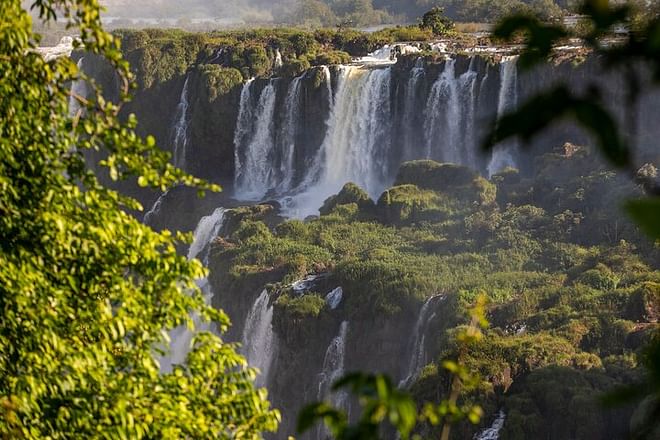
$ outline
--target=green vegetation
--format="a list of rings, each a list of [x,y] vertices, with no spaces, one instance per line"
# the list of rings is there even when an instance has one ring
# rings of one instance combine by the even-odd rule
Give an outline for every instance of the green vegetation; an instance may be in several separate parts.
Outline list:
[[[164,188],[181,183],[204,189],[218,190],[168,165],[170,157],[155,147],[153,137],[142,141],[135,133],[135,117],[122,124],[117,120],[118,107],[95,93],[85,99],[70,95],[69,84],[82,76],[68,56],[47,62],[33,49],[40,36],[33,34],[30,17],[19,0],[0,2],[0,238],[0,437],[16,439],[113,438],[260,438],[262,431],[274,431],[278,424],[278,412],[270,410],[264,391],[257,391],[252,383],[256,375],[232,347],[207,331],[197,335],[185,362],[168,373],[160,371],[159,357],[168,353],[166,332],[182,325],[193,327],[192,313],[217,324],[219,331],[226,331],[230,319],[222,312],[206,305],[194,281],[205,273],[198,261],[188,261],[176,252],[176,241],[170,232],[157,233],[125,212],[143,209],[137,202],[101,185],[93,170],[103,169],[114,182],[134,178],[141,187]],[[102,30],[97,1],[38,1],[34,2],[41,24],[51,23],[58,15],[59,20],[79,30],[84,49],[105,57],[115,70],[119,84],[126,85],[129,77],[128,65],[121,57],[117,40]],[[135,55],[143,61],[141,75],[144,87],[182,72],[191,59],[183,44],[157,43],[158,52],[136,50]],[[84,111],[69,116],[69,98],[78,100]],[[98,164],[85,161],[86,153],[100,151],[103,158]]]
[[[642,373],[637,368],[625,374],[611,366],[626,362],[636,365],[635,355],[658,327],[658,250],[613,207],[640,190],[635,184],[609,175],[587,148],[567,147],[537,158],[538,175],[528,179],[509,169],[488,181],[463,167],[421,160],[402,164],[396,183],[373,204],[364,192],[351,183],[324,203],[320,219],[284,222],[272,229],[247,222],[244,227],[263,237],[255,240],[241,236],[235,248],[217,253],[222,260],[235,288],[250,282],[244,271],[247,263],[251,274],[278,272],[287,283],[311,273],[330,272],[334,284],[344,288],[344,313],[349,320],[369,320],[376,316],[397,317],[416,312],[424,300],[440,293],[449,296],[433,346],[441,350],[438,360],[456,356],[455,327],[464,323],[465,312],[483,290],[489,297],[488,315],[493,327],[460,358],[467,370],[478,372],[483,379],[459,400],[463,406],[475,401],[491,411],[500,406],[522,413],[507,421],[507,429],[518,438],[532,438],[541,430],[555,428],[545,416],[570,404],[576,411],[562,415],[567,435],[582,435],[576,417],[584,417],[585,426],[596,426],[604,417],[595,399],[597,393],[632,381]],[[419,405],[437,401],[438,392],[449,393],[448,372],[430,367],[413,391]],[[325,307],[316,296],[294,298],[287,294],[280,300],[295,313],[307,316],[323,314],[313,306]],[[521,407],[529,388],[539,386],[559,389],[563,399]],[[576,381],[544,383],[544,372],[560,367]],[[610,422],[615,429],[624,429],[633,412],[622,411]],[[437,427],[421,423],[416,432],[437,436]],[[598,381],[586,387],[583,380]]]
[[[538,16],[544,19],[560,18],[568,9],[568,2],[560,0],[400,0],[296,0],[293,12],[275,18],[289,23],[300,24],[311,27],[330,26],[345,24],[361,26],[385,23],[415,21],[429,11],[444,12],[453,20],[472,22],[493,22],[513,13],[524,13]],[[441,34],[448,29],[443,23],[437,22],[441,26],[435,28],[436,34]]]
[[[365,55],[385,45],[406,37],[417,40],[428,40],[431,36],[429,32],[415,26],[404,28],[394,28],[371,34],[352,30],[323,29],[312,31],[286,28],[239,31],[218,31],[203,33],[191,33],[175,29],[116,30],[115,34],[121,39],[121,46],[124,56],[130,63],[138,88],[146,90],[182,76],[193,66],[205,76],[211,95],[226,93],[237,81],[236,71],[241,73],[243,79],[254,77],[268,77],[273,75],[296,76],[313,66],[347,64],[355,57]],[[278,53],[283,65],[278,65]]]

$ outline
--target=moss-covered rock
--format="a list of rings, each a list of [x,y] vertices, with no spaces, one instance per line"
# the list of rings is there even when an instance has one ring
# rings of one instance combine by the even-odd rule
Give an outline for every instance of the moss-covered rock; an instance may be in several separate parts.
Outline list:
[[[473,170],[459,165],[439,163],[431,160],[421,160],[403,163],[400,168],[394,185],[411,184],[426,189],[450,195],[455,198],[465,202],[484,204],[490,204],[496,201],[497,190],[496,186],[480,176]]]
[[[410,223],[428,220],[440,221],[448,219],[456,211],[456,203],[450,199],[439,193],[429,190],[425,190],[411,184],[403,184],[386,190],[381,196],[378,201],[377,206],[379,217],[386,223],[400,224],[405,223]]]
[[[354,183],[347,183],[337,195],[332,196],[325,200],[319,211],[321,215],[328,215],[336,208],[341,205],[356,204],[361,209],[368,210],[374,207],[374,203],[366,192]]]

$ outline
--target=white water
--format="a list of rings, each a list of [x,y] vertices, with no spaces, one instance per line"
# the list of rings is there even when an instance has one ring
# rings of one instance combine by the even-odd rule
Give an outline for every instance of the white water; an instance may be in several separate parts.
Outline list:
[[[407,161],[417,158],[418,154],[415,150],[415,135],[417,130],[413,123],[415,115],[419,113],[417,106],[417,97],[420,80],[424,77],[425,73],[424,64],[424,59],[420,57],[416,62],[414,67],[411,69],[405,92],[404,109],[403,124],[404,122],[404,140],[402,160]]]
[[[326,302],[331,309],[331,310],[335,310],[340,305],[343,298],[343,290],[341,287],[337,287],[337,288],[328,293],[325,298]]]
[[[432,306],[436,299],[441,298],[441,296],[435,296],[426,300],[421,309],[412,335],[411,342],[412,352],[405,372],[399,384],[399,388],[407,388],[413,384],[424,366],[428,363],[425,336],[428,326],[435,316],[434,310]]]
[[[171,331],[170,336],[170,350],[169,355],[162,358],[160,363],[162,372],[167,373],[171,372],[175,365],[179,365],[184,363],[187,356],[191,349],[192,340],[195,333],[200,332],[210,331],[211,327],[210,323],[202,321],[199,316],[193,316],[193,321],[194,327],[191,331],[188,327],[182,326]],[[197,258],[201,260],[203,264],[208,265],[208,246],[213,239],[217,236],[223,226],[226,209],[222,208],[218,208],[210,215],[201,219],[194,233],[194,238],[188,252],[187,258],[190,260]],[[196,281],[204,297],[206,303],[209,304],[213,297],[213,292],[207,278]]]
[[[324,362],[323,369],[319,377],[319,387],[317,397],[320,400],[328,400],[338,409],[346,409],[348,398],[348,394],[344,391],[331,393],[332,385],[345,374],[345,359],[346,343],[348,331],[348,321],[341,322],[339,333],[330,343],[326,351]]]
[[[250,366],[259,369],[260,373],[255,383],[258,387],[266,387],[267,381],[277,344],[277,341],[272,328],[273,308],[269,303],[270,298],[266,289],[257,297],[246,319],[242,339],[242,350]]]
[[[295,161],[296,138],[298,131],[298,124],[300,117],[299,110],[301,106],[301,88],[303,75],[293,79],[289,87],[285,101],[285,116],[284,125],[281,131],[281,137],[280,146],[281,156],[279,169],[280,175],[280,181],[278,185],[279,192],[290,190],[293,182],[295,169]]]
[[[424,126],[424,130],[426,137],[426,148],[425,157],[441,160],[445,162],[460,163],[460,159],[457,153],[457,133],[460,122],[460,104],[458,94],[458,86],[455,74],[455,59],[447,59],[442,73],[433,85],[427,101],[426,110],[426,118]]]
[[[288,216],[303,217],[317,213],[319,204],[328,197],[338,192],[346,182],[354,182],[366,190],[372,197],[377,198],[389,182],[389,157],[391,114],[390,96],[391,90],[391,68],[367,69],[355,66],[341,66],[338,81],[337,90],[332,103],[326,136],[316,157],[309,168],[301,186],[301,190],[287,206]]]
[[[254,201],[269,198],[280,201],[284,216],[300,218],[318,214],[318,208],[326,198],[336,193],[348,182],[357,183],[375,200],[394,179],[400,161],[427,158],[464,165],[477,169],[481,168],[478,145],[480,128],[477,124],[477,113],[487,76],[479,79],[476,59],[472,59],[465,73],[457,74],[457,59],[447,58],[441,73],[429,88],[428,96],[420,96],[426,87],[424,62],[420,59],[410,71],[401,96],[393,85],[392,69],[385,61],[392,53],[392,48],[385,48],[371,56],[384,62],[365,65],[338,66],[333,79],[329,67],[321,67],[328,98],[329,111],[325,125],[317,128],[323,131],[323,140],[316,151],[310,151],[303,135],[309,134],[308,122],[302,113],[308,91],[303,76],[291,80],[285,94],[279,79],[273,79],[257,87],[254,81],[249,81],[243,86],[235,136],[235,195],[238,199]],[[501,67],[502,83],[498,105],[500,115],[517,103],[517,74],[514,61],[507,60]],[[494,153],[494,165],[503,162],[507,166],[514,162],[508,148]],[[400,99],[402,113],[400,119],[392,105]],[[396,129],[403,130],[397,137]]]
[[[500,432],[504,425],[506,419],[506,415],[504,411],[500,410],[497,417],[494,421],[490,428],[486,429],[480,433],[474,436],[474,440],[499,440]]]
[[[281,68],[283,65],[283,60],[282,55],[279,49],[276,49],[276,52],[274,61],[274,65],[275,69]]]
[[[88,98],[88,87],[87,83],[84,79],[80,78],[71,83],[71,95],[69,99],[69,116],[75,117],[79,114],[82,114],[84,110],[81,105],[80,101],[76,97],[84,99]],[[84,68],[83,70],[84,57],[81,57],[77,63],[78,75],[83,74]]]
[[[242,155],[244,146],[248,140],[252,132],[253,116],[251,101],[251,90],[254,83],[254,78],[247,81],[244,85],[241,92],[238,117],[234,138],[235,183],[238,184],[244,173],[249,172],[249,170],[245,170],[243,166]]]
[[[57,46],[47,47],[39,47],[35,50],[48,62],[54,60],[61,57],[70,57],[74,47],[73,48],[74,41],[79,37],[63,36]]]
[[[462,102],[464,103],[460,131],[456,136],[463,139],[461,156],[462,160],[461,163],[474,169],[478,169],[477,154],[478,140],[475,134],[475,124],[477,100],[477,80],[478,74],[475,68],[475,62],[476,58],[473,57],[470,62],[468,70],[459,77],[459,87]]]
[[[169,192],[168,190],[161,194],[152,207],[148,212],[146,212],[143,218],[143,222],[148,225],[152,225],[152,221],[153,217],[159,214],[162,204]]]
[[[498,102],[497,117],[499,118],[509,112],[514,111],[518,104],[518,80],[517,57],[504,57],[500,65],[500,86]],[[508,167],[516,167],[515,157],[517,146],[516,141],[508,141],[500,145],[496,146],[492,153],[491,159],[488,168],[489,177]]]
[[[189,76],[187,76],[184,83],[175,117],[176,122],[174,128],[173,138],[174,154],[174,165],[180,168],[185,168],[185,164],[188,141],[189,111]]]
[[[271,165],[275,146],[274,133],[274,119],[276,95],[274,80],[271,80],[261,93],[255,113],[249,122],[253,126],[252,130],[248,129],[240,130],[245,132],[244,141],[236,145],[239,160],[243,160],[236,169],[243,171],[237,175],[236,186],[240,198],[248,200],[260,200],[270,188],[274,186],[274,177]],[[249,82],[246,86],[249,93],[253,85]],[[244,121],[239,114],[239,122]]]

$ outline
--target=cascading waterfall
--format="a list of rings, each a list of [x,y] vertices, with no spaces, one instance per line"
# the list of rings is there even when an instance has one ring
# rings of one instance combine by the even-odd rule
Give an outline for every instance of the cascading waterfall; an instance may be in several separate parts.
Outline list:
[[[242,350],[250,366],[259,369],[260,374],[255,382],[257,386],[263,387],[267,385],[267,381],[277,344],[277,340],[272,328],[273,306],[269,304],[270,296],[265,288],[255,301],[246,319],[242,339]]]
[[[345,183],[351,181],[362,187],[375,199],[391,180],[392,165],[389,154],[390,144],[391,116],[391,68],[368,69],[356,66],[341,66],[337,86],[337,90],[333,98],[325,138],[300,187],[300,193],[296,195],[288,213],[300,217],[316,213],[318,209],[318,203],[340,190]]]
[[[500,436],[500,432],[504,425],[506,419],[506,415],[504,411],[500,410],[497,417],[494,421],[490,428],[486,429],[480,433],[474,436],[474,440],[499,440]]]
[[[476,116],[477,94],[477,80],[478,74],[475,68],[475,62],[476,58],[472,56],[468,70],[459,77],[459,89],[463,98],[462,100],[465,104],[461,121],[461,130],[458,137],[463,139],[462,152],[462,164],[466,165],[474,169],[478,169],[476,153],[478,147],[474,123]]]
[[[248,118],[239,113],[239,123],[248,122],[252,128],[240,127],[241,138],[236,145],[237,163],[236,187],[240,198],[250,200],[257,200],[263,197],[270,188],[274,187],[275,179],[271,165],[275,147],[274,132],[274,120],[276,97],[275,78],[268,83],[261,93],[253,118]],[[250,100],[249,94],[252,88],[252,83],[247,83],[243,91],[247,90],[248,95],[245,99]],[[241,96],[241,106],[243,103],[243,96]]]
[[[328,132],[321,148],[325,163],[322,184],[325,189],[331,189],[329,195],[337,191],[345,182],[354,181],[376,198],[387,182],[388,172],[389,129],[391,118],[390,94],[391,68],[366,70],[355,67],[342,67],[335,105],[330,118]]]
[[[159,214],[163,203],[169,194],[169,189],[162,194],[158,198],[150,210],[146,212],[143,218],[143,222],[147,225],[152,225],[153,220],[155,215],[156,216]]]
[[[426,119],[424,125],[424,130],[426,137],[426,149],[424,157],[428,158],[439,159],[446,162],[460,163],[460,158],[456,143],[458,139],[458,128],[460,124],[460,104],[458,93],[458,86],[455,73],[455,59],[447,59],[443,71],[432,87],[426,106]]]
[[[417,103],[417,96],[419,89],[420,80],[424,77],[425,73],[424,64],[424,59],[420,57],[416,61],[415,66],[411,69],[409,78],[406,86],[405,95],[403,118],[404,141],[402,159],[404,161],[412,160],[417,157],[415,150],[415,142],[417,130],[413,123],[415,116],[418,112]]]
[[[87,82],[84,79],[80,78],[72,82],[71,89],[71,95],[69,99],[69,116],[74,117],[80,113],[82,113],[82,107],[79,101],[76,97],[79,97],[84,99],[87,98],[88,90]],[[83,74],[84,68],[83,70],[84,57],[81,57],[77,63],[77,67],[79,74]]]
[[[250,170],[244,170],[242,157],[243,151],[243,147],[249,139],[250,134],[252,133],[253,115],[251,103],[251,91],[254,84],[254,78],[250,78],[244,85],[241,92],[238,117],[234,137],[235,184],[238,185],[244,173]]]
[[[399,384],[399,388],[406,388],[413,384],[417,378],[421,370],[427,363],[427,357],[425,336],[428,326],[435,316],[435,313],[432,304],[439,298],[444,298],[440,295],[434,296],[426,300],[421,309],[418,318],[416,322],[411,341],[412,352],[405,372]]]
[[[331,395],[331,389],[334,383],[345,374],[345,361],[346,343],[349,325],[347,321],[341,322],[339,333],[330,343],[326,351],[322,372],[319,376],[319,385],[317,398],[320,400],[330,400],[333,405],[337,408],[346,409],[348,398],[347,393],[342,391],[336,392]]]
[[[293,182],[295,169],[294,163],[296,143],[296,138],[298,131],[299,114],[302,84],[303,75],[293,79],[289,87],[285,101],[285,109],[286,113],[283,127],[281,130],[281,138],[280,142],[281,160],[279,168],[280,173],[279,192],[290,190]]]
[[[188,144],[189,112],[189,82],[190,76],[187,76],[184,83],[175,117],[176,122],[174,128],[173,136],[174,156],[174,165],[180,168],[185,168],[186,153]]]
[[[191,343],[195,332],[211,331],[210,323],[202,321],[199,316],[193,316],[194,328],[194,332],[184,326],[178,328],[173,330],[170,335],[170,351],[168,356],[161,359],[161,371],[165,373],[171,372],[174,366],[182,364],[185,360],[191,348]],[[204,265],[208,265],[208,256],[209,244],[219,233],[224,223],[226,209],[222,208],[218,208],[209,216],[202,218],[195,230],[193,241],[189,248],[187,256],[189,260],[199,257]],[[213,292],[207,278],[196,281],[204,297],[206,303],[209,304],[213,297]]]
[[[476,109],[477,93],[476,86],[478,74],[475,68],[475,58],[472,58],[467,71],[456,77],[456,59],[447,59],[443,71],[433,85],[426,104],[426,118],[424,124],[424,130],[426,137],[426,149],[422,152],[417,152],[418,157],[424,157],[478,168],[476,157],[477,141],[474,135],[474,122],[476,115]]]
[[[509,112],[514,110],[518,104],[518,80],[517,57],[504,57],[500,65],[500,86],[497,113],[498,118]],[[508,141],[499,145],[494,148],[488,168],[489,177],[498,172],[508,167],[516,167],[515,154],[518,144],[514,141]]]
[[[477,57],[472,57],[466,70],[458,71],[457,58],[448,57],[425,97],[427,68],[424,58],[419,58],[404,80],[402,95],[398,91],[392,66],[384,62],[339,66],[333,75],[328,67],[320,67],[327,91],[329,110],[323,136],[314,138],[317,145],[308,145],[306,138],[310,128],[303,112],[307,101],[307,74],[292,79],[285,88],[280,78],[257,82],[251,79],[244,85],[241,95],[236,130],[234,134],[235,195],[238,199],[251,201],[272,198],[280,201],[283,215],[301,218],[317,214],[320,203],[350,181],[362,186],[374,200],[392,182],[401,161],[428,158],[482,169],[478,146],[481,127],[477,122],[480,114],[495,113],[494,103],[485,98],[490,67],[481,76]],[[501,82],[497,112],[502,114],[517,104],[517,72],[514,58],[506,58],[500,68]],[[491,169],[514,164],[512,149],[504,145],[494,153]],[[402,113],[399,118],[392,109],[401,98]],[[397,130],[401,130],[400,136],[395,136]],[[315,114],[314,123],[320,122]]]

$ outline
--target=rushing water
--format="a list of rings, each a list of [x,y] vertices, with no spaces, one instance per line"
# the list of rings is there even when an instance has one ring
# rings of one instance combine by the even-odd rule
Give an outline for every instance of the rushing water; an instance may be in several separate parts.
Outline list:
[[[69,116],[74,117],[81,113],[83,109],[78,98],[86,99],[89,92],[87,83],[84,79],[80,78],[72,82],[71,89],[71,95],[69,99]],[[79,74],[82,74],[84,70],[84,57],[81,57],[77,63],[77,67]]]
[[[401,161],[427,158],[465,165],[485,173],[493,173],[505,167],[516,165],[516,143],[500,144],[491,156],[488,168],[479,150],[480,135],[484,127],[481,121],[514,109],[518,102],[518,76],[515,57],[505,58],[499,67],[484,66],[477,57],[469,58],[469,64],[449,56],[436,70],[421,58],[407,68],[403,77],[395,72],[392,48],[384,48],[355,64],[311,71],[291,80],[276,78],[246,82],[241,93],[236,129],[234,133],[235,195],[238,199],[254,201],[274,198],[282,204],[284,215],[301,218],[318,213],[318,208],[326,198],[336,193],[349,181],[363,187],[374,200],[393,182]],[[492,71],[501,79],[497,96],[488,93]],[[323,131],[311,133],[315,143],[310,145],[310,129]],[[320,112],[325,116],[322,126],[317,117]],[[315,125],[310,128],[310,112]],[[327,93],[318,93],[324,86]],[[311,95],[316,100],[310,106]]]
[[[285,116],[284,125],[280,132],[281,133],[280,144],[279,148],[282,153],[280,157],[279,171],[280,175],[278,185],[279,192],[291,190],[295,171],[294,161],[296,149],[296,139],[298,132],[298,123],[300,119],[300,115],[302,82],[303,76],[300,76],[293,79],[289,87],[285,101]]]
[[[503,59],[500,65],[500,86],[497,113],[497,116],[500,117],[509,112],[514,110],[518,104],[518,80],[517,57],[508,57]],[[515,155],[517,149],[517,145],[515,141],[508,141],[494,148],[488,168],[488,175],[490,176],[508,167],[516,167]]]
[[[251,127],[241,127],[242,138],[240,142],[236,144],[238,159],[237,169],[245,172],[237,173],[236,186],[240,191],[239,196],[244,199],[250,199],[257,200],[263,197],[266,193],[275,183],[275,177],[272,165],[275,146],[274,129],[274,120],[276,97],[275,80],[271,80],[261,92],[255,112],[247,119],[239,115],[239,121],[248,123]],[[246,99],[250,99],[249,95],[252,89],[251,84],[246,87],[248,95]],[[240,103],[243,104],[243,96]]]
[[[185,168],[186,155],[188,144],[189,114],[189,76],[187,76],[184,83],[181,94],[175,117],[175,123],[173,131],[173,137],[174,165],[183,169]]]
[[[348,398],[347,392],[342,391],[331,393],[331,389],[334,383],[345,374],[345,366],[346,344],[349,325],[347,321],[343,321],[340,326],[339,333],[330,343],[326,351],[324,360],[323,369],[319,377],[318,400],[329,400],[337,408],[346,409]]]
[[[169,355],[161,359],[161,371],[166,372],[170,372],[174,365],[178,365],[184,363],[187,356],[190,351],[194,332],[202,332],[211,330],[210,323],[201,320],[199,316],[193,316],[194,327],[194,331],[190,331],[185,325],[171,331],[170,337],[171,341]],[[226,209],[219,208],[214,211],[212,215],[202,218],[194,232],[194,238],[187,255],[188,260],[196,258],[200,259],[204,265],[208,265],[208,260],[209,244],[218,234],[224,223]],[[204,278],[197,281],[199,287],[207,304],[210,303],[213,297],[213,292],[207,278]]]
[[[415,66],[411,69],[408,81],[406,85],[403,115],[403,119],[404,141],[402,159],[404,161],[415,159],[417,156],[414,146],[418,137],[416,128],[414,122],[418,113],[417,102],[421,81],[425,75],[424,59],[420,57],[416,61]]]
[[[443,296],[435,296],[426,300],[421,309],[412,334],[410,346],[412,349],[406,370],[399,384],[399,388],[406,388],[413,384],[418,377],[421,370],[427,363],[426,333],[429,325],[435,316],[433,305],[436,300]]]
[[[265,288],[255,301],[246,319],[245,325],[242,338],[242,350],[250,366],[259,369],[260,373],[256,381],[256,385],[262,387],[267,385],[268,381],[268,377],[276,349],[277,341],[272,328],[273,306],[269,304],[269,295]]]
[[[500,410],[496,418],[491,426],[480,433],[474,436],[474,440],[499,440],[500,436],[500,432],[504,425],[506,419],[506,415],[504,411]]]

